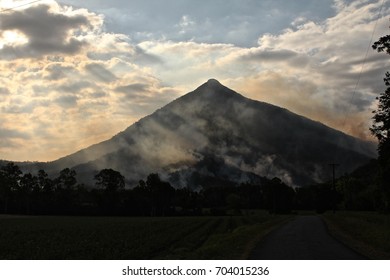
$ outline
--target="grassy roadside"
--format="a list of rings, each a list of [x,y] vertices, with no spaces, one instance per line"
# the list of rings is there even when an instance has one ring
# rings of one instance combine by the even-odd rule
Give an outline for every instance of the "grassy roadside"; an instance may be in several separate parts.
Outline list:
[[[212,235],[203,245],[194,252],[194,259],[248,259],[251,252],[260,240],[266,235],[274,229],[280,226],[292,218],[292,216],[275,216],[267,220],[259,223],[239,227],[229,233],[219,234]]]
[[[322,216],[327,225],[330,234],[334,237],[361,254],[371,259],[379,260],[380,259],[390,259],[390,216],[381,214],[374,212],[355,212],[339,211],[334,214],[330,213],[327,213]]]

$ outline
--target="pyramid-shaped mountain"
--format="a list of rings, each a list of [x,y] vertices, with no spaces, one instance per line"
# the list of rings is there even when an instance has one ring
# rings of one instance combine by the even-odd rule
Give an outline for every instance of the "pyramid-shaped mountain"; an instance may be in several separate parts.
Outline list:
[[[376,156],[374,145],[353,137],[314,121],[273,105],[249,99],[222,85],[217,80],[211,79],[193,91],[179,98],[148,116],[140,120],[109,140],[100,143],[58,160],[39,166],[53,173],[67,167],[76,169],[81,179],[90,184],[94,174],[104,168],[112,168],[121,172],[126,178],[128,185],[132,186],[152,172],[157,172],[177,187],[189,186],[194,188],[199,187],[211,181],[220,182],[227,181],[242,182],[254,180],[257,176],[278,177],[289,184],[298,186],[331,179],[330,163],[340,163],[339,172],[350,171]]]

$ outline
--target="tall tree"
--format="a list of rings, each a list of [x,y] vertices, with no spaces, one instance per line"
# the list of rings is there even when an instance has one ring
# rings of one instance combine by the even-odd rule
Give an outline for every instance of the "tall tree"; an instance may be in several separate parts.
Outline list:
[[[13,191],[17,190],[19,187],[20,182],[22,173],[19,167],[13,163],[11,162],[6,165],[0,168],[0,198],[3,202],[3,209],[4,213],[8,213],[8,204]]]
[[[7,213],[8,209],[8,203],[11,193],[11,186],[10,181],[5,171],[4,171],[2,167],[0,170],[0,205],[2,205],[2,208],[0,209],[3,213]]]
[[[390,72],[386,72],[385,75],[384,81],[387,88],[384,92],[380,93],[379,97],[377,97],[378,102],[378,106],[377,110],[373,111],[374,115],[373,119],[374,123],[370,129],[372,133],[376,136],[379,142],[378,150],[380,159],[382,157],[389,158],[389,153],[390,121]],[[390,55],[390,35],[382,37],[374,43],[372,47],[379,52],[385,52]]]
[[[94,178],[96,181],[96,186],[99,188],[104,190],[104,193],[101,193],[101,201],[100,201],[102,209],[105,214],[117,214],[120,212],[120,208],[122,204],[121,202],[122,196],[119,191],[124,190],[125,186],[125,179],[123,175],[119,172],[112,169],[102,169]]]
[[[60,171],[59,177],[55,178],[55,207],[60,214],[67,214],[74,213],[75,209],[75,204],[77,196],[76,188],[77,186],[76,171],[72,169],[66,168]]]
[[[49,178],[47,173],[43,170],[41,170],[43,169],[39,170],[37,175],[39,188],[41,192],[49,193],[53,191],[53,181]]]
[[[57,189],[61,189],[72,190],[76,187],[77,182],[76,175],[76,171],[72,169],[66,168],[61,171],[59,176],[56,180]]]
[[[31,173],[27,173],[22,176],[20,180],[19,187],[16,192],[17,194],[18,202],[20,207],[19,211],[23,211],[21,212],[25,214],[30,214],[32,193],[38,191],[39,188],[38,183],[37,177],[33,176]]]
[[[165,216],[168,212],[169,208],[171,207],[175,191],[173,187],[167,182],[161,180],[158,174],[154,173],[148,175],[146,182],[146,187],[151,197],[152,204],[151,215],[154,216]]]
[[[376,136],[379,142],[378,145],[378,150],[380,169],[379,173],[381,189],[384,192],[382,197],[384,210],[389,211],[390,209],[390,137],[390,72],[386,72],[384,80],[387,89],[377,97],[378,102],[378,106],[377,110],[373,111],[374,115],[373,119],[374,123],[370,129],[372,133]],[[382,37],[371,46],[379,52],[385,52],[390,55],[390,34]]]
[[[100,188],[102,188],[109,192],[115,192],[115,191],[124,189],[125,185],[125,179],[123,175],[119,172],[112,169],[103,169],[94,177],[96,181],[96,186]]]

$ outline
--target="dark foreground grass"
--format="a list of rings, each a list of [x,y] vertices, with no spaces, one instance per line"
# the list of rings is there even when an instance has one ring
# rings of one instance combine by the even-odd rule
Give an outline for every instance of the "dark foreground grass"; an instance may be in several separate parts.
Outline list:
[[[237,259],[244,258],[262,235],[266,234],[270,229],[286,220],[288,216],[273,216],[264,212],[249,216],[197,217],[157,217],[153,218],[143,217],[38,217],[24,217],[0,216],[0,259],[161,259]]]
[[[375,212],[337,212],[334,214],[331,213],[323,215],[325,221],[331,234],[338,239],[360,253],[372,259],[390,259],[390,215],[386,215]]]

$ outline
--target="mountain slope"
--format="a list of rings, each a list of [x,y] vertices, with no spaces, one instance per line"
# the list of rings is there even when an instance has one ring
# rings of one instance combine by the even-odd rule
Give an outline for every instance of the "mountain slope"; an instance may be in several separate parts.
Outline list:
[[[103,168],[112,168],[121,172],[127,179],[130,185],[145,177],[152,172],[160,172],[177,185],[194,185],[191,179],[195,173],[237,181],[249,180],[255,174],[260,176],[279,177],[287,183],[295,185],[302,185],[329,179],[331,174],[328,164],[335,162],[340,164],[340,172],[350,171],[375,156],[375,148],[373,144],[352,137],[319,123],[293,113],[285,109],[265,103],[248,99],[212,79],[193,91],[183,96],[137,122],[112,138],[71,155],[40,166],[50,171],[57,171],[67,167],[74,167],[82,178],[92,178],[97,171]],[[209,159],[218,162],[218,172],[208,166]]]

